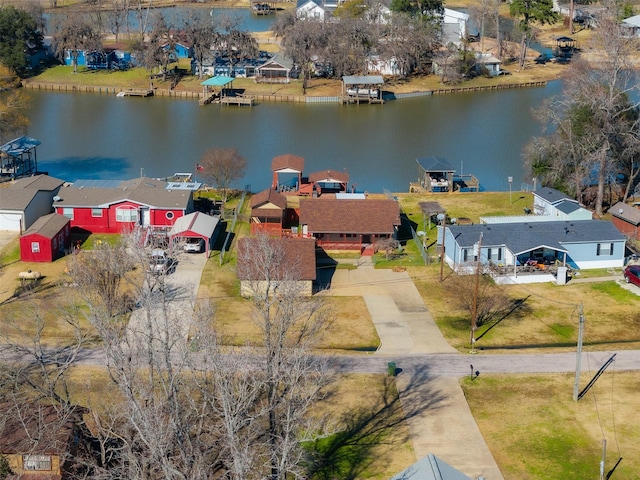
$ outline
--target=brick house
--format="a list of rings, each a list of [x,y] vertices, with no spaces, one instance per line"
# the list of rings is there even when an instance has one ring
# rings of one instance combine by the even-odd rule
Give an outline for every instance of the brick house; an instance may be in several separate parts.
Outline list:
[[[77,227],[93,233],[121,233],[133,230],[137,226],[157,228],[170,228],[176,219],[194,211],[193,193],[189,189],[175,188],[175,184],[169,184],[164,181],[144,177],[126,181],[114,181],[82,180],[61,188],[54,203],[55,212],[68,217],[71,221],[71,227]]]
[[[55,406],[30,403],[22,404],[4,403],[2,407],[4,421],[0,424],[0,453],[6,457],[10,467],[15,476],[9,477],[27,480],[63,480],[73,478],[79,465],[74,463],[74,458],[83,451],[88,452],[88,433],[82,427],[82,409],[76,409],[63,416]]]
[[[304,234],[312,235],[319,246],[330,249],[345,249],[362,251],[366,247],[384,239],[394,238],[401,223],[399,205],[395,200],[383,199],[374,199],[328,198],[300,198],[299,220]]]
[[[247,297],[264,290],[266,277],[275,283],[279,281],[295,281],[300,288],[300,295],[313,295],[313,283],[316,278],[315,240],[311,238],[267,238],[273,255],[278,258],[269,265],[263,264],[255,261],[255,255],[259,254],[264,239],[257,237],[244,237],[238,241],[238,254],[237,271],[241,284],[241,295]],[[263,272],[260,267],[270,268],[266,266],[273,266],[270,272]]]

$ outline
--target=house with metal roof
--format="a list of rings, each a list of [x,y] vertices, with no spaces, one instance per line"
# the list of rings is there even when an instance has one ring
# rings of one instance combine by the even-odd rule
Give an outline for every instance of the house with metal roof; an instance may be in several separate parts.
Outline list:
[[[167,229],[173,225],[178,218],[194,211],[193,192],[189,190],[168,188],[167,182],[145,177],[129,180],[80,180],[60,189],[53,205],[56,212],[71,219],[71,227],[77,227],[93,233],[121,233],[130,231],[139,226],[143,227]]]
[[[30,262],[51,262],[63,256],[70,246],[70,219],[54,212],[41,217],[28,228],[20,238],[20,255],[21,261]]]
[[[403,471],[393,476],[390,480],[472,480],[468,476],[464,474],[433,454],[429,454]]]
[[[208,215],[201,212],[194,212],[177,218],[169,232],[169,237],[174,241],[187,241],[190,239],[201,239],[204,243],[205,253],[208,257],[210,251],[216,235],[220,217]]]
[[[0,188],[0,230],[22,232],[27,229],[39,218],[52,212],[52,202],[65,181],[46,175],[35,175],[28,177],[23,177],[12,182],[8,187]]]
[[[624,263],[626,238],[611,222],[598,220],[583,220],[579,221],[562,221],[464,225],[447,225],[444,229],[445,260],[455,270],[460,272],[475,271],[474,266],[478,264],[492,268],[497,266],[499,272],[510,277],[514,281],[522,283],[553,280],[550,278],[525,276],[529,273],[548,273],[561,266],[576,269],[584,269],[622,267]]]

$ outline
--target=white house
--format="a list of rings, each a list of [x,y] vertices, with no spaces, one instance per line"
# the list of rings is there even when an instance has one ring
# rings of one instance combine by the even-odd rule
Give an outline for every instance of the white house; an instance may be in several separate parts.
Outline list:
[[[592,212],[580,206],[578,201],[555,189],[548,187],[544,187],[533,192],[534,198],[534,214],[554,217],[561,220],[588,220],[592,218]]]
[[[296,14],[297,18],[302,19],[321,21],[328,19],[329,14],[328,10],[327,10],[312,0],[308,0],[296,9]]]
[[[382,59],[377,55],[370,55],[367,59],[367,70],[369,74],[390,75],[400,75],[401,73],[397,60],[395,57],[388,59]]]
[[[467,36],[467,26],[470,18],[469,14],[448,8],[444,8],[444,12],[442,17],[443,41],[445,44],[450,43],[458,44],[461,40]]]
[[[622,20],[622,25],[625,32],[628,36],[635,37],[640,37],[640,15],[636,15]]]
[[[8,187],[0,189],[0,230],[6,230],[19,232],[28,229],[38,218],[53,212],[52,201],[65,181],[46,175],[37,175],[29,177],[24,177],[15,181]]]
[[[484,69],[488,72],[490,76],[496,76],[500,75],[500,69],[501,61],[497,58],[489,53],[476,53],[476,68],[480,70]]]

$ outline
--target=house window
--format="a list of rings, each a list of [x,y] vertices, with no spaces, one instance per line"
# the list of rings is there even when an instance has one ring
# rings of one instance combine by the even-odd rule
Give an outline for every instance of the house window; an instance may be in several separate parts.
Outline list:
[[[468,260],[468,249],[463,249],[462,252],[463,258],[463,262],[467,262]]]
[[[31,471],[49,471],[52,469],[51,464],[51,455],[23,455],[23,469]]]
[[[31,249],[32,253],[39,253],[40,251],[39,242],[31,242]]]
[[[65,207],[61,210],[63,210],[62,214],[67,217],[71,219],[74,219],[74,209],[70,207]]]
[[[165,217],[170,220],[174,218],[174,213],[170,211],[168,211],[167,213],[166,211]]]
[[[497,261],[501,261],[502,259],[502,248],[498,248],[497,251]]]
[[[597,250],[596,255],[599,256],[613,255],[614,249],[614,244],[612,243],[600,243],[598,244],[597,245]]]
[[[102,217],[103,215],[103,209],[99,208],[92,208],[91,211],[92,217]]]
[[[129,223],[138,221],[138,212],[136,209],[132,209],[118,208],[116,211],[116,222],[127,222]]]
[[[57,247],[57,238],[53,238],[53,249],[55,250]]]
[[[493,249],[489,248],[487,250],[487,260],[491,261],[492,259],[492,250]]]

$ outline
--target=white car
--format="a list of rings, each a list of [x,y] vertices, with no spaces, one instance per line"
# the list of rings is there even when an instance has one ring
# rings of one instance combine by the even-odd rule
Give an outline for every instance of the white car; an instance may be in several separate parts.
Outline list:
[[[200,238],[187,238],[183,248],[185,252],[198,253],[202,252],[204,248],[204,240]]]

